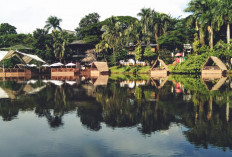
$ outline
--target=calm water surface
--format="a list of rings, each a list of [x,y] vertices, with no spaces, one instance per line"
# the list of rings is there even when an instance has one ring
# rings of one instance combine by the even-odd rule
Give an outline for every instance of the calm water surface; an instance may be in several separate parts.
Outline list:
[[[113,75],[109,76],[101,76],[97,78],[88,79],[83,77],[72,79],[68,78],[59,80],[49,79],[35,79],[31,80],[15,79],[0,81],[0,157],[43,157],[106,156],[224,156],[232,156],[232,85],[231,78],[227,77],[219,79],[201,79],[200,76],[187,76],[175,75],[164,78],[149,78],[149,76],[138,76]]]

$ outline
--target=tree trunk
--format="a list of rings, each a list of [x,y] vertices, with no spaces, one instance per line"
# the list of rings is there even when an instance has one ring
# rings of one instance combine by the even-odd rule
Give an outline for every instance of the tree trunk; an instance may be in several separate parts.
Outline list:
[[[227,25],[227,43],[230,44],[230,24],[228,20]]]
[[[209,38],[209,44],[211,51],[213,48],[213,30],[211,26],[208,26]]]
[[[205,45],[204,34],[203,35],[202,30],[200,30],[199,33],[200,44],[203,45]]]
[[[159,51],[158,36],[156,32],[155,34],[155,38],[157,46],[157,51]]]
[[[197,20],[195,21],[196,31],[199,31],[199,29]]]

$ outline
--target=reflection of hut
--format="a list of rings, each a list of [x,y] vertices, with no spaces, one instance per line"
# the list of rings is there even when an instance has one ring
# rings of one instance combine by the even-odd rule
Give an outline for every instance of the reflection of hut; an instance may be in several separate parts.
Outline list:
[[[153,65],[151,69],[151,77],[159,76],[163,77],[167,76],[167,75],[169,72],[168,66],[165,64],[163,60],[159,59],[157,59]]]
[[[225,65],[219,58],[212,56],[210,56],[207,60],[203,66],[201,70],[202,76],[202,78],[212,78],[210,77],[217,78],[221,78],[223,73],[224,73],[228,70],[227,69]]]
[[[107,74],[109,71],[107,62],[93,62],[91,66],[90,72],[91,74],[91,76],[99,76],[101,74]]]
[[[168,80],[168,76],[166,77],[151,77],[152,85],[155,85],[156,88],[161,89],[165,84]]]
[[[213,91],[218,90],[225,82],[227,78],[228,77],[222,77],[219,79],[208,79],[204,78],[202,79],[204,83],[208,90]],[[215,82],[217,83],[214,83]]]
[[[100,76],[91,78],[92,82],[94,86],[103,85],[107,85],[109,76],[107,75],[98,75]]]

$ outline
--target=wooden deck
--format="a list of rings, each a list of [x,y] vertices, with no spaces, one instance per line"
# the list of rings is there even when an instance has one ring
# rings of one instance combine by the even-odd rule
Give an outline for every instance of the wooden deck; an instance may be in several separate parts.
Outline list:
[[[78,72],[79,74],[79,69],[77,68],[51,68],[51,76],[75,76]]]

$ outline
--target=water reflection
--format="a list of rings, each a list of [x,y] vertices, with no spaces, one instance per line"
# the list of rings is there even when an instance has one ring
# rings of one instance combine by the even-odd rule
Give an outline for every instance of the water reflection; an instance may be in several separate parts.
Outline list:
[[[94,78],[85,78],[81,77],[66,80],[57,78],[52,80],[6,81],[0,81],[0,88],[1,95],[0,100],[0,115],[4,121],[11,121],[18,117],[19,111],[32,111],[39,117],[45,117],[50,127],[54,130],[56,130],[65,125],[63,118],[71,112],[75,112],[84,127],[92,131],[98,131],[103,128],[103,124],[111,128],[136,128],[138,132],[145,136],[151,135],[160,131],[164,131],[169,130],[172,124],[183,125],[186,129],[182,132],[188,141],[198,147],[208,148],[211,145],[225,149],[231,149],[232,143],[231,103],[232,93],[230,85],[232,79],[224,77],[212,80],[201,78],[198,76],[173,75],[165,78],[151,78],[141,79],[141,77],[130,76],[130,79],[115,79],[115,76],[101,76]]]

